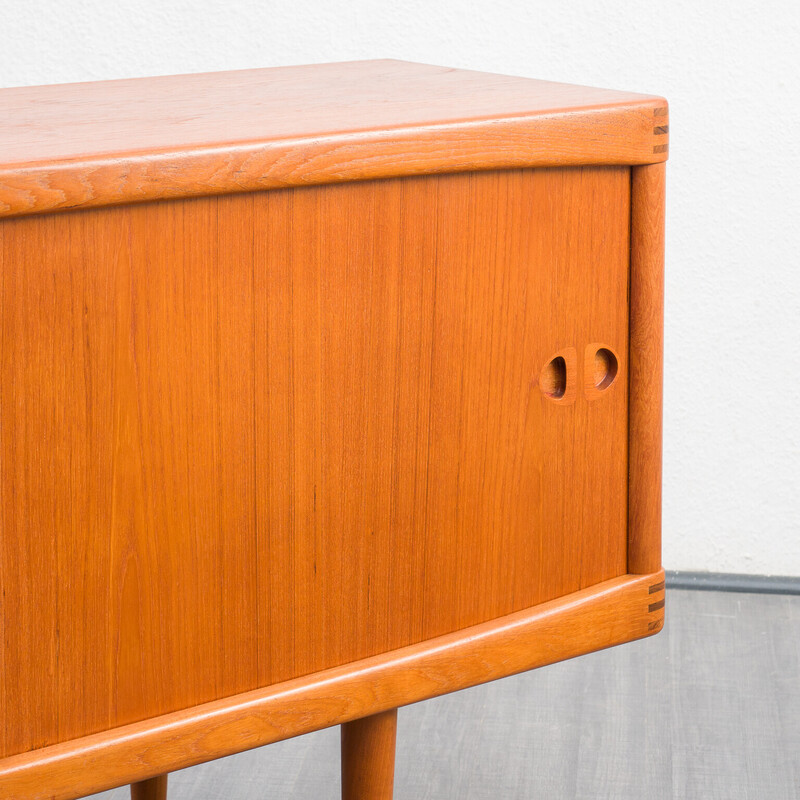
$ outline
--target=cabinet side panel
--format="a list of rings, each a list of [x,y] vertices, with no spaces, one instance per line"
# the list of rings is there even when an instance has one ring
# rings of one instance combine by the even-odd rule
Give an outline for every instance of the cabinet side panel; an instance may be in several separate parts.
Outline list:
[[[0,669],[2,757],[375,655],[513,613],[626,573],[628,290],[630,170],[602,167],[477,173],[293,189],[6,220],[0,224],[3,281],[0,355],[3,644]],[[542,392],[540,374],[554,354],[571,349],[572,395],[556,403]],[[592,386],[584,354],[602,342],[618,359],[617,379],[601,393]]]
[[[661,564],[661,527],[662,429],[664,275],[665,163],[632,168],[632,200],[630,330],[630,417],[629,538],[628,571],[633,574],[645,574],[657,571]]]

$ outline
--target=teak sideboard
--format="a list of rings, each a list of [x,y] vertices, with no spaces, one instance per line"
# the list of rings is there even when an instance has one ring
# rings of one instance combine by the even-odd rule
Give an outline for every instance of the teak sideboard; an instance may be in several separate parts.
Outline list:
[[[652,634],[664,624],[664,581],[660,558],[661,410],[664,182],[668,132],[667,103],[655,97],[393,61],[375,61],[1,90],[0,114],[0,798],[67,800],[130,782],[135,798],[164,798],[168,772],[335,724],[342,724],[342,795],[350,800],[391,797],[397,707]]]

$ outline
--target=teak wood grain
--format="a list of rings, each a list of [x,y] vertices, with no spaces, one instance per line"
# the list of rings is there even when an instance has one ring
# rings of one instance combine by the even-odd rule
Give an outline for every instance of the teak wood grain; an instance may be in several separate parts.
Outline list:
[[[168,779],[168,775],[161,775],[131,785],[131,800],[167,800]]]
[[[660,555],[664,188],[669,108],[662,98],[387,61],[0,90],[0,687],[0,798],[66,800],[128,782],[135,798],[164,798],[168,771],[342,722],[345,797],[389,797],[396,707],[654,633],[663,625],[664,586]]]
[[[375,655],[515,612],[627,572],[627,390],[629,169],[602,167],[484,173],[298,189],[7,220],[2,225],[2,486],[3,674],[1,756],[30,750]],[[554,352],[606,341],[618,354],[621,372],[599,401],[577,393],[570,404],[552,403],[538,388],[538,376]]]
[[[664,572],[643,576],[625,576],[491,622],[361,661],[259,690],[0,761],[0,784],[14,800],[69,800],[148,776],[178,769],[336,724],[349,722],[432,697],[650,635],[659,631],[663,624]]]
[[[393,795],[396,733],[397,727],[397,709],[393,708],[380,713],[346,723],[341,726],[341,766],[342,800],[391,800]]]
[[[411,175],[519,167],[655,163],[667,158],[667,102],[657,97],[396,61],[366,61],[345,63],[0,90],[0,216],[170,198]]]
[[[630,289],[630,385],[628,572],[635,574],[649,573],[659,568],[661,563],[661,492],[663,360],[664,272],[665,166],[661,164],[633,168],[632,176],[631,284]]]

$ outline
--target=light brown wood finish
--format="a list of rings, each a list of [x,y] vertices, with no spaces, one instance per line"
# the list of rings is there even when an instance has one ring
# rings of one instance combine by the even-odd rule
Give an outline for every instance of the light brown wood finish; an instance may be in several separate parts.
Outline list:
[[[342,800],[390,800],[393,796],[396,733],[397,727],[397,709],[390,709],[381,713],[346,723],[341,726],[341,756]]]
[[[369,61],[348,63],[0,90],[0,217],[150,200],[410,175],[519,167],[650,163],[665,160],[668,122],[665,100],[656,97],[396,61]]]
[[[664,576],[662,571],[653,575],[621,577],[513,615],[392,652],[248,693],[6,759],[0,761],[0,785],[14,800],[71,800],[149,775],[156,775],[390,709],[656,633],[663,625]]]
[[[386,652],[517,611],[626,573],[628,169],[607,167],[456,175],[300,189],[7,220],[2,223],[2,549],[4,639],[1,756],[27,751]],[[538,389],[538,376],[554,352],[600,340],[616,348],[622,377],[592,404],[578,391],[568,405],[553,403]]]
[[[0,595],[0,798],[68,798],[138,780],[137,792],[160,793],[171,770],[315,729],[381,714],[400,705],[656,632],[664,619],[659,567],[663,176],[669,113],[662,99],[394,62],[365,63],[0,91]]]
[[[661,500],[664,259],[665,167],[661,164],[637,167],[632,170],[632,202],[630,317],[630,393],[628,557],[628,572],[638,574],[653,572],[661,566]]]
[[[131,800],[167,800],[168,775],[161,775],[150,779],[136,783],[131,785]]]

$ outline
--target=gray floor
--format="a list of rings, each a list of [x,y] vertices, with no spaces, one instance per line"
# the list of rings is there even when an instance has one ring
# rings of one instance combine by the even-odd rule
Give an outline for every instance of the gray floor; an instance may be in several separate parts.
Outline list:
[[[672,590],[668,595],[667,624],[659,636],[400,710],[395,795],[398,800],[422,799],[575,798],[672,798],[781,800],[800,797],[800,597]],[[339,794],[338,729],[331,729],[176,773],[170,777],[170,800],[270,800],[277,797],[334,800]],[[121,789],[94,796],[106,800],[129,798],[127,790]]]

